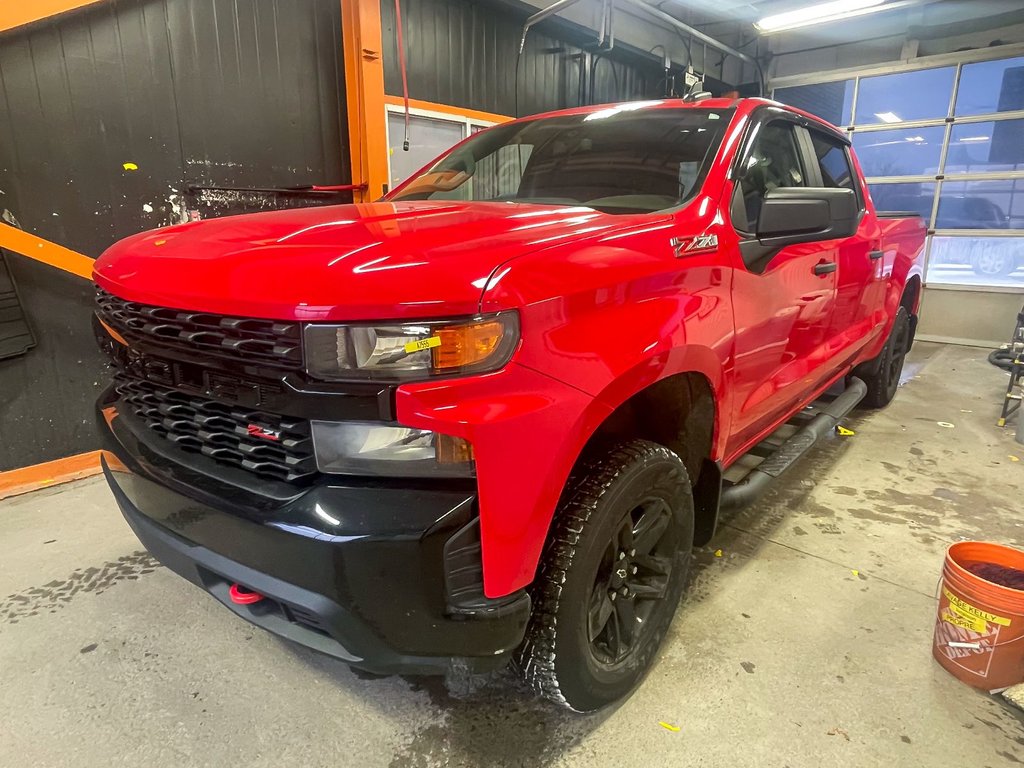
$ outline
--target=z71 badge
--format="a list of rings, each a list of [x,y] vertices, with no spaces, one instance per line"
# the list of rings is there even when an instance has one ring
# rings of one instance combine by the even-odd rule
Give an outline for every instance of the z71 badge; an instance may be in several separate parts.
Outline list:
[[[247,424],[247,434],[252,437],[256,437],[277,442],[281,440],[282,433],[280,430],[276,430],[253,423]]]
[[[674,249],[674,254],[676,258],[717,250],[718,246],[718,240],[717,235],[711,234],[704,234],[696,236],[679,238],[679,237],[672,238],[670,242]]]

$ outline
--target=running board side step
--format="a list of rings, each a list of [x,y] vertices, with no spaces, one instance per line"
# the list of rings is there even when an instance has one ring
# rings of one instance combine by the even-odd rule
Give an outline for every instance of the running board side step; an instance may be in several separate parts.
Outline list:
[[[835,429],[841,419],[851,411],[867,394],[867,386],[863,380],[853,377],[839,396],[819,412],[803,427],[796,432],[737,483],[723,488],[720,500],[720,509],[731,509],[745,505],[753,501],[762,493],[781,475],[807,453],[812,446]]]

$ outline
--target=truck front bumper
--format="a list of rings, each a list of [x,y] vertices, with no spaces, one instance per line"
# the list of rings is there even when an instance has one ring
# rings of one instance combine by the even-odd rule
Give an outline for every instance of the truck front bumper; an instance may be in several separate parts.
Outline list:
[[[99,400],[100,422],[106,448],[128,467],[129,473],[113,472],[104,461],[103,472],[123,515],[142,543],[162,564],[197,585],[242,618],[269,631],[374,673],[440,674],[453,667],[482,671],[505,665],[523,638],[530,610],[529,596],[521,591],[496,601],[483,598],[476,496],[474,489],[433,482],[403,487],[392,482],[328,479],[303,489],[264,488],[211,475],[212,462],[199,455],[193,463],[177,461],[158,440],[150,440],[117,411],[115,394],[109,393]],[[265,598],[252,604],[236,604],[229,595],[235,583]]]

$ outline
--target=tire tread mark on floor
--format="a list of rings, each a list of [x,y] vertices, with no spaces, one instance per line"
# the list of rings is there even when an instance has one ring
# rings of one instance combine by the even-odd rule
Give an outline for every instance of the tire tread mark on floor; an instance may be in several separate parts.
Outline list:
[[[141,576],[151,573],[161,566],[147,551],[140,550],[101,565],[77,569],[64,579],[51,581],[43,585],[28,588],[0,599],[0,626],[18,623],[26,618],[47,613],[53,613],[65,606],[77,595],[85,593],[102,594],[105,590],[121,581],[136,580]]]

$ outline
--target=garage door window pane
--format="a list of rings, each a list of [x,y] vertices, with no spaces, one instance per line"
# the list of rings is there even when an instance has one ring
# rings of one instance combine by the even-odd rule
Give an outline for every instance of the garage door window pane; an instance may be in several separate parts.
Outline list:
[[[956,103],[955,114],[959,116],[986,114],[1024,109],[1024,57],[975,63],[963,65]]]
[[[870,185],[870,193],[877,211],[918,213],[926,222],[930,222],[936,187],[936,183],[907,182],[909,183],[875,183]]]
[[[422,167],[463,139],[465,128],[465,123],[424,117],[414,115],[410,117],[410,151],[404,151],[402,146],[404,135],[404,114],[388,112],[388,117],[390,172],[391,188],[395,187]]]
[[[1003,120],[990,122],[955,124],[952,130],[945,168],[945,174],[971,172],[1024,170],[1024,120]]]
[[[774,98],[778,101],[809,112],[837,126],[850,125],[852,116],[853,79],[843,81],[781,88],[774,90]]]
[[[989,286],[1004,286],[1024,288],[1024,242],[1017,238],[1007,237],[974,237],[934,236],[932,240],[927,277],[928,282],[935,283]]]
[[[886,123],[896,124],[905,121],[943,118],[947,116],[955,74],[955,67],[940,68],[864,78],[860,81],[855,123],[859,125]]]
[[[853,145],[862,166],[864,173],[867,177],[918,175],[937,175],[945,131],[944,127],[934,127],[864,132],[854,132]]]
[[[1024,180],[1004,180],[998,181],[943,182],[941,190],[938,213],[935,225],[937,229],[1024,229]]]

